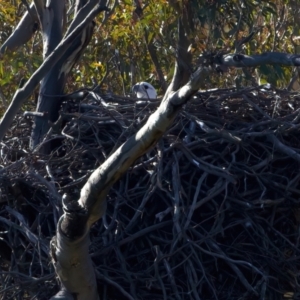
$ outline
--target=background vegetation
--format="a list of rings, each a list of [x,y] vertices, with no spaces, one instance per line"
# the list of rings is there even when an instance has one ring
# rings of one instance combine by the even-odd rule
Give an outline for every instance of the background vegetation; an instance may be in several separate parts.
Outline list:
[[[83,57],[75,68],[68,82],[67,92],[71,92],[80,87],[93,85],[93,78],[98,82],[103,82],[102,88],[119,95],[128,94],[133,83],[143,80],[151,83],[163,94],[162,83],[158,73],[158,67],[162,72],[167,83],[172,78],[175,58],[174,50],[176,45],[176,19],[173,6],[166,0],[145,1],[137,0],[143,8],[142,16],[138,19],[138,13],[133,1],[120,1],[111,17],[103,23],[100,15],[96,21],[95,33]],[[191,16],[189,25],[191,45],[189,49],[192,53],[196,67],[198,57],[206,53],[230,53],[235,52],[249,54],[261,53],[271,51],[295,53],[300,50],[300,29],[299,2],[295,0],[263,0],[257,1],[191,0],[193,4],[191,12],[185,12]],[[42,41],[38,30],[33,39],[23,47],[12,53],[7,53],[4,60],[0,60],[0,97],[8,103],[22,78],[28,78],[41,63],[42,59]],[[225,76],[214,76],[207,85],[207,88],[221,88],[233,86],[248,86],[257,83],[261,84],[269,82],[279,87],[287,87],[293,75],[295,70],[278,66],[263,66],[255,70],[232,70]],[[13,1],[5,0],[0,2],[0,44],[4,43],[24,13],[26,8],[22,1]],[[155,67],[153,59],[149,53],[149,45],[152,46],[154,57],[158,63]],[[68,12],[68,18],[72,19],[72,8]],[[243,43],[248,36],[248,41]]]

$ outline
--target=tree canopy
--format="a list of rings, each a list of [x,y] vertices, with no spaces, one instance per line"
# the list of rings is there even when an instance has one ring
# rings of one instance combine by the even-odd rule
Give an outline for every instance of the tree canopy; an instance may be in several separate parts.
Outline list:
[[[103,82],[102,89],[109,89],[114,93],[119,95],[129,93],[133,83],[143,80],[150,82],[163,94],[161,79],[169,82],[173,75],[175,56],[174,50],[176,45],[176,10],[180,9],[180,3],[164,0],[147,1],[120,1],[111,15],[103,22],[103,16],[96,17],[96,25],[93,37],[84,55],[73,70],[67,82],[66,92],[71,92],[81,87],[93,85],[93,78],[99,82]],[[193,55],[195,62],[200,55],[211,52],[255,54],[272,51],[291,53],[298,53],[300,45],[300,26],[297,1],[208,1],[192,0],[190,5],[189,18],[190,44],[189,50]],[[0,61],[0,85],[3,99],[9,101],[22,78],[28,78],[42,62],[42,39],[38,27],[33,37],[24,46],[17,49],[13,52],[7,51],[5,59]],[[289,83],[293,73],[293,69],[279,66],[268,66],[264,65],[254,71],[248,70],[232,70],[229,76],[215,76],[207,84],[207,88],[227,87],[237,83],[244,86],[256,82],[261,84],[269,82],[279,87],[286,87]],[[27,8],[22,1],[11,1],[5,0],[0,3],[1,31],[2,46],[17,24]],[[70,21],[73,16],[72,1],[70,1],[67,15]],[[247,37],[249,41],[243,42]]]

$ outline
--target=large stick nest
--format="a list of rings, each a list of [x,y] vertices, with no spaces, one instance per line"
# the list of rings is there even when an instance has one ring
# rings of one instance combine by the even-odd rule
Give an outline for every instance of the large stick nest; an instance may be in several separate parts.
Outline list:
[[[299,278],[300,232],[300,174],[299,170],[300,154],[300,108],[298,95],[275,89],[248,88],[243,90],[218,90],[199,94],[185,106],[173,125],[157,145],[137,161],[121,180],[112,188],[107,198],[108,206],[106,215],[92,228],[90,249],[98,280],[100,299],[284,299],[296,299],[300,294]],[[61,198],[64,193],[76,198],[88,177],[119,145],[140,128],[159,103],[114,96],[92,94],[80,103],[68,100],[61,113],[63,131],[52,128],[44,142],[57,143],[57,150],[48,157],[27,150],[32,121],[22,115],[18,116],[1,147],[0,256],[2,299],[47,299],[57,291],[58,285],[48,254],[50,239],[54,234],[61,207]]]

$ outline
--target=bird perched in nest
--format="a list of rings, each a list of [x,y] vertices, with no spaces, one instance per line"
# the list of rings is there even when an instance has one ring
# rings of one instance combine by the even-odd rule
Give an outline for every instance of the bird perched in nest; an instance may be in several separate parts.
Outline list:
[[[151,99],[156,99],[157,97],[157,93],[155,89],[150,83],[144,82],[140,82],[138,83],[137,83],[132,87],[132,91],[134,95],[138,98]]]

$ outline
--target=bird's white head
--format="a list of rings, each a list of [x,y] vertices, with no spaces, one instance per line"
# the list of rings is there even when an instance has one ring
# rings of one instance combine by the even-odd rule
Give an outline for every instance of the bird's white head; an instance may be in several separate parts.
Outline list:
[[[137,98],[154,99],[158,98],[157,97],[157,93],[155,89],[150,83],[146,82],[141,82],[137,83],[132,87],[132,91]]]

